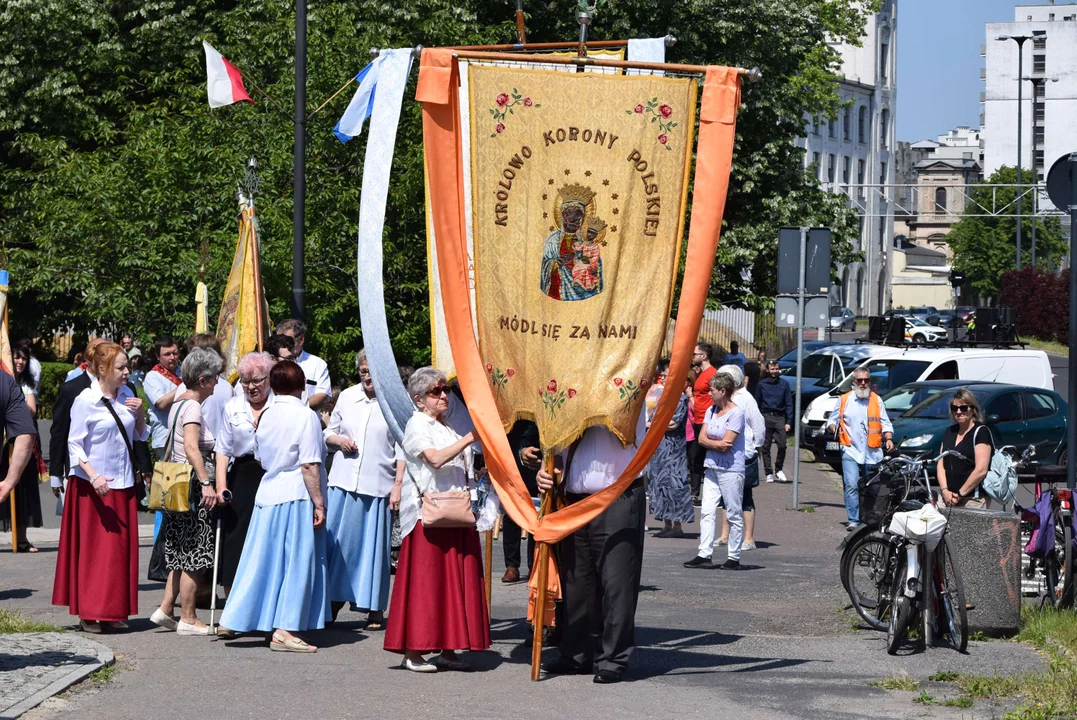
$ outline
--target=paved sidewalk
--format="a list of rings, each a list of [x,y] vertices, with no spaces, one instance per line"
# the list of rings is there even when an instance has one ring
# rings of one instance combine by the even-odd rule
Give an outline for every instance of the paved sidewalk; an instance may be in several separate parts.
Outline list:
[[[17,717],[100,669],[113,663],[115,658],[112,650],[99,643],[74,633],[20,633],[0,636],[0,720]]]

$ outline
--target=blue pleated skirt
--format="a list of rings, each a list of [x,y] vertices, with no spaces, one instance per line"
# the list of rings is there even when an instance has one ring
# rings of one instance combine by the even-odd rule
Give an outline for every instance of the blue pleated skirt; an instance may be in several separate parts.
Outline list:
[[[272,506],[255,506],[233,585],[220,621],[221,625],[234,631],[301,631],[322,628],[331,615],[326,580],[326,530],[313,528],[313,506],[309,500],[299,500]]]
[[[388,608],[390,585],[390,542],[391,518],[387,497],[376,497],[351,492],[331,486],[328,490],[326,527],[328,536],[328,579],[330,601],[355,603],[361,610],[379,612]]]

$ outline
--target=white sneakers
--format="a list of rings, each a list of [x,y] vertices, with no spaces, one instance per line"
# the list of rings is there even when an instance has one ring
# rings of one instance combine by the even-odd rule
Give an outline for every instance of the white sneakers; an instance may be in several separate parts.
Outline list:
[[[153,624],[170,631],[177,631],[177,621],[169,615],[164,613],[160,608],[157,608],[151,616],[150,620]]]
[[[782,483],[786,483],[789,481],[783,471],[779,470],[776,474],[776,478],[777,482]]]
[[[769,483],[774,483],[775,481],[775,476],[772,474],[767,474],[766,478],[766,482]]]
[[[209,627],[205,625],[200,626],[180,620],[177,624],[176,635],[185,636],[204,636],[208,635]]]

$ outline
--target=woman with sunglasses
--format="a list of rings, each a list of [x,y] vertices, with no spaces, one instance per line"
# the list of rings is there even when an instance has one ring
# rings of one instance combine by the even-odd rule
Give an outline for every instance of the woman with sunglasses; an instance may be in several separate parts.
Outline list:
[[[461,437],[445,421],[449,390],[444,374],[431,367],[417,369],[408,382],[408,390],[418,409],[406,426],[403,444],[407,469],[399,491],[402,541],[390,605],[384,649],[405,655],[401,666],[410,671],[427,673],[442,670],[469,670],[468,664],[457,656],[456,650],[480,651],[490,648],[489,620],[484,595],[483,568],[478,532],[475,527],[427,528],[422,524],[420,493],[462,491],[467,489],[466,462],[476,435],[472,430]],[[441,651],[428,663],[423,654]]]
[[[989,429],[982,424],[981,410],[975,397],[967,388],[959,388],[950,401],[950,414],[955,423],[944,433],[941,451],[956,450],[964,457],[949,456],[940,459],[937,465],[937,477],[942,501],[948,506],[975,508],[985,508],[989,506],[989,501],[985,494],[980,493],[979,486],[986,477],[993,451],[992,437]]]

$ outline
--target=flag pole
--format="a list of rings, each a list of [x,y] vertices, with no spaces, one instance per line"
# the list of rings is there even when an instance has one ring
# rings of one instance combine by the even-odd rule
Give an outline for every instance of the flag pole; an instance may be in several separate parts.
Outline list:
[[[542,645],[548,590],[550,545],[545,542],[537,542],[537,556],[532,571],[537,574],[536,597],[532,616],[533,626],[533,634],[531,680],[536,682],[540,677]],[[551,511],[553,499],[556,489],[556,485],[543,495],[538,514],[540,519]],[[556,454],[552,451],[546,451],[543,462],[545,472],[554,478]]]
[[[316,114],[324,108],[354,82],[355,82],[355,77],[351,78],[328,98],[312,112],[309,114],[308,119]]]

